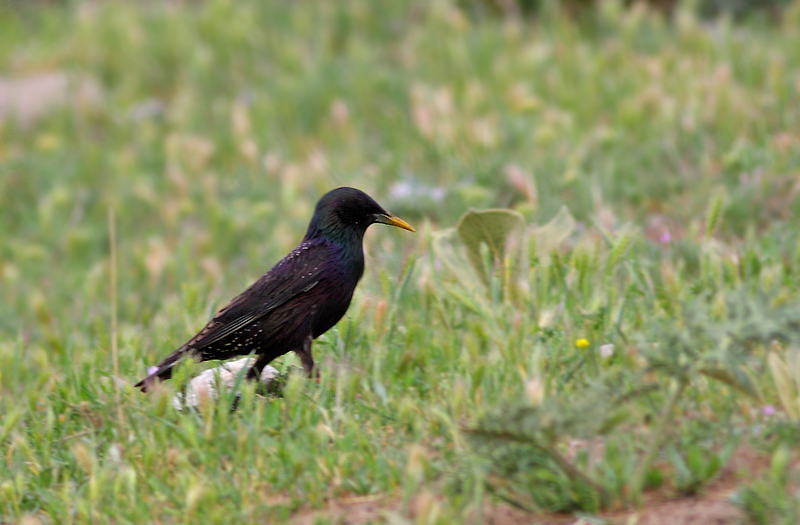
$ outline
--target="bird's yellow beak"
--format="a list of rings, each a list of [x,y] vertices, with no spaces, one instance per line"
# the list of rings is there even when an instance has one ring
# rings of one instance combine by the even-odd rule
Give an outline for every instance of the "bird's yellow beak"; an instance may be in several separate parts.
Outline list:
[[[393,226],[413,232],[417,231],[405,221],[397,217],[390,214],[376,214],[375,217],[375,222],[376,222]]]

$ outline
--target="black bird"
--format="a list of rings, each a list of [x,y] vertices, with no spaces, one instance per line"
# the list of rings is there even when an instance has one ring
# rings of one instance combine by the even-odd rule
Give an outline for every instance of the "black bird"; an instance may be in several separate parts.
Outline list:
[[[149,375],[134,386],[146,391],[158,380],[169,379],[174,367],[183,356],[191,356],[201,361],[226,359],[239,355],[257,354],[257,359],[247,377],[258,378],[264,366],[277,357],[293,350],[299,355],[305,371],[311,376],[315,368],[312,353],[312,341],[338,322],[347,310],[356,286],[364,271],[363,238],[366,230],[372,223],[383,223],[415,232],[410,225],[386,211],[366,193],[354,188],[342,187],[330,191],[319,200],[305,236],[301,243],[270,270],[218,312],[202,330],[163,360]]]

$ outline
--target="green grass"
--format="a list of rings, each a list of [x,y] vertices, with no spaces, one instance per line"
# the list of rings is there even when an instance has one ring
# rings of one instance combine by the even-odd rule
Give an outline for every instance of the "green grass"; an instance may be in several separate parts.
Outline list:
[[[96,79],[104,95],[92,104],[56,109],[29,125],[6,120],[0,127],[0,519],[15,522],[33,514],[46,523],[245,523],[286,518],[355,496],[382,496],[383,519],[409,515],[413,495],[434,494],[415,516],[420,523],[457,523],[496,497],[524,508],[595,512],[608,503],[637,501],[637,484],[685,494],[703,489],[738,442],[776,448],[772,424],[795,425],[781,405],[764,358],[773,338],[778,352],[798,343],[792,319],[800,319],[800,131],[800,6],[788,9],[781,27],[758,23],[702,22],[683,9],[672,24],[639,9],[624,11],[611,3],[582,24],[552,14],[537,21],[472,20],[447,2],[275,2],[211,0],[181,3],[95,3],[90,6],[0,7],[0,74],[6,78],[62,70]],[[230,399],[185,415],[172,410],[170,394],[145,396],[124,385],[117,405],[112,370],[108,211],[116,213],[120,376],[129,384],[199,329],[215,310],[272,265],[301,239],[317,197],[339,184],[357,186],[418,228],[416,236],[376,226],[366,235],[367,269],[347,316],[314,346],[323,373],[319,385],[301,379],[294,355],[273,363],[290,377],[282,397],[266,399],[247,391],[236,412],[228,411]],[[514,208],[529,225],[547,223],[564,204],[579,223],[555,252],[536,251],[537,236],[513,265],[525,269],[512,280],[500,267],[487,268],[488,287],[460,279],[443,265],[435,241],[470,208]],[[745,502],[798,481],[782,471],[746,492]],[[588,446],[574,455],[566,447],[576,438]],[[598,354],[603,344],[615,345],[611,358]],[[769,403],[779,410],[769,418],[760,412]],[[798,508],[790,494],[784,508]]]

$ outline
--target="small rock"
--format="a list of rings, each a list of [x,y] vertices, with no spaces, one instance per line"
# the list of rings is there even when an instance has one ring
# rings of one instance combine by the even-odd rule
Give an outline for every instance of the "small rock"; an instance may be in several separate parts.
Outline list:
[[[160,116],[166,111],[167,106],[161,99],[151,98],[134,105],[129,111],[128,116],[131,120],[136,122]]]
[[[98,82],[90,77],[69,75],[63,72],[58,71],[17,78],[11,77],[0,77],[0,121],[12,118],[17,120],[23,125],[29,125],[43,117],[49,112],[59,107],[67,105],[78,108],[97,105],[102,95],[102,90]]]
[[[234,388],[240,372],[244,375],[248,373],[242,369],[249,369],[254,362],[254,358],[249,357],[226,363],[219,367],[206,370],[189,382],[185,394],[178,393],[173,400],[173,405],[176,410],[181,410],[185,407],[197,407],[203,398],[217,399],[217,385],[224,385],[229,392]],[[261,381],[265,386],[270,384],[280,373],[274,368],[268,365],[261,372]],[[243,376],[242,381],[247,380]]]

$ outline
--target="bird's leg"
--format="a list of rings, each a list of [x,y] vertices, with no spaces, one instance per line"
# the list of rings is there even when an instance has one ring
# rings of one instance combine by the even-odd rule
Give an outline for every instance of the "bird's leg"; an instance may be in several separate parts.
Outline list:
[[[313,336],[309,333],[304,340],[302,350],[298,350],[296,351],[300,358],[305,371],[310,379],[313,377],[312,372],[316,372],[316,377],[319,378],[319,372],[315,366],[312,354],[312,348]]]
[[[262,381],[262,373],[264,368],[271,360],[271,354],[262,354],[257,356],[254,363],[247,372],[246,380],[256,382],[256,393],[263,395],[267,395],[271,393],[275,393],[280,391],[280,385],[276,386],[276,382],[273,378],[266,386]]]
[[[264,368],[270,361],[271,354],[262,354],[258,355],[254,363],[248,371],[246,379],[256,381],[260,383],[261,381],[261,375]]]

